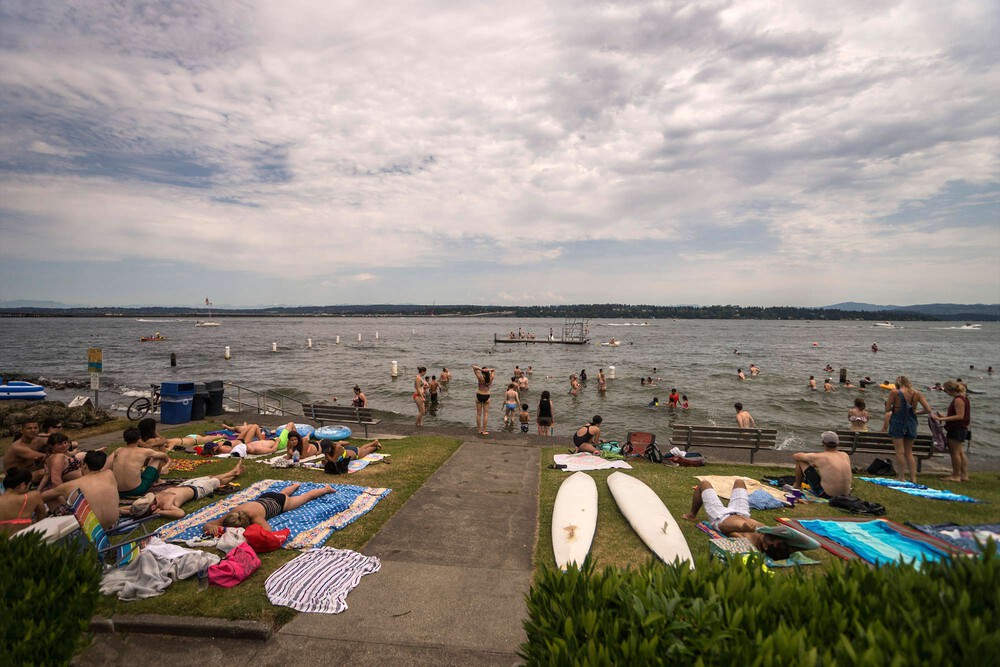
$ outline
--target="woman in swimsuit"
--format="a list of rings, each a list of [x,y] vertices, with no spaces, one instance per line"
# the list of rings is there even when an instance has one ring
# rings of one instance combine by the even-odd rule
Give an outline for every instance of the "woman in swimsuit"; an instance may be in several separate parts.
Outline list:
[[[554,412],[550,397],[550,393],[547,390],[542,392],[539,403],[538,408],[536,421],[539,435],[550,436],[552,428],[554,425]]]
[[[513,425],[515,413],[517,412],[520,401],[517,389],[517,385],[512,381],[505,392],[504,413],[503,419],[505,425]]]
[[[932,411],[924,396],[912,387],[911,381],[905,376],[899,376],[895,383],[897,388],[891,390],[885,404],[886,412],[891,411],[888,428],[888,434],[892,440],[899,470],[907,470],[911,482],[916,483],[916,464],[912,450],[917,432],[917,415],[927,414]],[[918,405],[924,409],[920,412],[915,411]],[[901,471],[899,481],[904,480]]]
[[[604,394],[607,388],[606,383],[606,379],[604,374],[603,369],[599,369],[598,380],[598,392]]]
[[[970,423],[971,404],[966,395],[966,386],[960,382],[950,380],[944,383],[943,390],[953,399],[947,410],[947,414],[943,416],[938,412],[930,416],[943,424],[946,432],[946,440],[952,462],[953,470],[952,475],[942,479],[949,481],[962,482],[969,481],[967,466],[968,462],[967,455],[964,449]]]
[[[288,433],[288,437],[285,452],[285,458],[290,459],[294,459],[295,452],[298,452],[300,460],[318,454],[320,450],[318,446],[312,443],[307,439],[302,437],[297,431],[292,430]]]
[[[352,402],[352,406],[358,408],[363,408],[367,407],[367,398],[358,385],[354,385],[353,389],[355,396]]]
[[[580,389],[580,384],[575,374],[570,376],[570,395],[574,396],[578,396]]]
[[[70,443],[69,439],[64,433],[53,433],[48,438],[47,443],[43,446],[42,450],[45,455],[43,462],[46,471],[39,485],[39,491],[42,492],[66,482],[82,476],[81,464],[84,453],[73,455],[68,454]]]
[[[488,419],[490,395],[490,389],[496,369],[474,365],[472,367],[477,378],[478,385],[476,395],[476,412],[477,430],[480,435],[488,435]]]
[[[417,407],[417,415],[415,425],[419,427],[422,426],[422,420],[426,411],[425,406],[425,400],[424,393],[427,386],[427,381],[423,378],[426,372],[426,368],[422,366],[418,368],[418,372],[414,380],[414,391],[412,398]]]
[[[577,453],[582,452],[588,452],[594,454],[600,454],[595,445],[600,443],[600,425],[602,422],[602,417],[596,414],[590,422],[581,427],[573,436],[573,442]]]
[[[865,400],[861,398],[856,398],[854,402],[854,407],[850,408],[848,412],[848,417],[850,424],[850,430],[854,432],[867,432],[870,415],[866,408]]]
[[[32,471],[15,468],[9,468],[3,481],[5,493],[0,496],[0,534],[11,535],[30,525],[35,514],[42,518],[48,511],[40,493],[28,490],[32,481]]]
[[[253,524],[260,525],[269,531],[273,530],[267,521],[279,515],[295,509],[314,499],[330,493],[335,493],[336,489],[332,486],[312,490],[297,496],[293,495],[301,484],[293,484],[277,492],[265,492],[256,499],[239,505],[222,517],[204,524],[202,532],[216,537],[222,535],[227,527],[245,528]]]

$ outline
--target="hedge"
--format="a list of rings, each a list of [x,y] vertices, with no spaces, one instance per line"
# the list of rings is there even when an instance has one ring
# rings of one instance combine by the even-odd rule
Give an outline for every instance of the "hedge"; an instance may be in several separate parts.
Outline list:
[[[518,653],[530,665],[714,665],[824,667],[839,665],[970,665],[1000,655],[1000,560],[992,542],[980,557],[924,565],[918,570],[906,564],[872,568],[860,561],[834,561],[823,571],[766,572],[757,558],[726,563],[698,558],[695,570],[651,562],[639,568],[594,570],[589,563],[563,573],[548,567],[540,573],[528,596],[527,640]]]
[[[76,546],[57,546],[44,544],[37,534],[13,538],[0,534],[0,664],[19,665],[64,665],[69,663],[77,647],[81,634],[89,623],[99,596],[100,566],[92,550],[81,552]]]

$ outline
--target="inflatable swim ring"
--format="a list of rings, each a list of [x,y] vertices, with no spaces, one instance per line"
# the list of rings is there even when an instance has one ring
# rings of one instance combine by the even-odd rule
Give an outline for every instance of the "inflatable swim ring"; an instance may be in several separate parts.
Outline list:
[[[313,433],[314,439],[323,440],[339,441],[348,439],[352,433],[351,429],[343,426],[326,426],[315,429]]]
[[[307,424],[301,424],[297,423],[294,424],[296,432],[305,439],[309,439],[316,429],[312,426]],[[285,431],[285,426],[280,426],[275,431],[275,436],[279,436]]]
[[[883,389],[892,390],[896,389],[896,385],[893,383],[885,383],[878,385]]]

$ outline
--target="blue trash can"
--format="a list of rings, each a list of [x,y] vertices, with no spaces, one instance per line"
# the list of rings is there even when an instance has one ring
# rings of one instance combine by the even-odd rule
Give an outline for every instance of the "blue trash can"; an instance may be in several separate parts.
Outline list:
[[[191,382],[163,382],[161,386],[161,424],[181,424],[191,421],[193,403],[195,392],[195,384]]]

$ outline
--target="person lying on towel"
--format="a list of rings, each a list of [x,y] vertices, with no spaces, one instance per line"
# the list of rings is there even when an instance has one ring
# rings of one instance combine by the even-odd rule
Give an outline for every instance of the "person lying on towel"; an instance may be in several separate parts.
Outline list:
[[[325,439],[320,442],[320,449],[324,455],[324,471],[329,474],[347,474],[350,461],[365,457],[381,449],[381,445],[377,439],[361,447],[345,446],[330,440]]]
[[[817,548],[820,544],[798,531],[786,526],[770,527],[751,518],[748,494],[744,481],[738,478],[734,483],[728,507],[724,506],[710,482],[703,480],[695,489],[690,513],[684,514],[683,518],[695,522],[700,509],[704,506],[710,522],[714,528],[728,537],[741,537],[746,539],[758,549],[775,561],[788,559],[792,552]]]
[[[221,518],[207,522],[203,527],[203,533],[214,536],[221,536],[227,527],[245,528],[253,524],[259,524],[268,531],[274,531],[267,521],[284,512],[293,510],[312,500],[337,491],[332,485],[310,491],[298,496],[292,496],[301,484],[293,484],[278,492],[265,492],[256,499],[239,505]]]
[[[222,486],[227,485],[243,473],[243,463],[241,459],[234,468],[224,474],[187,479],[182,483],[168,488],[155,494],[148,493],[136,501],[127,509],[123,510],[123,514],[140,517],[145,515],[150,511],[156,515],[174,519],[178,519],[186,516],[182,505],[192,500],[199,500],[212,494]]]
[[[815,494],[823,499],[850,494],[852,483],[851,459],[847,453],[838,451],[839,437],[835,432],[827,431],[820,436],[825,451],[816,453],[810,452],[797,452],[791,456],[796,461],[794,489],[801,489],[803,482],[807,483]]]

